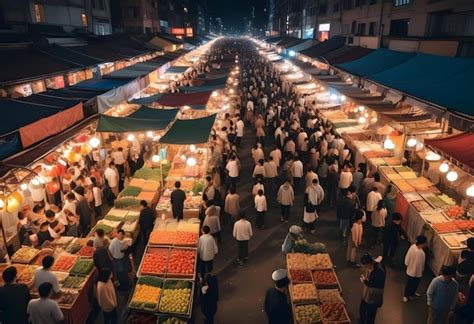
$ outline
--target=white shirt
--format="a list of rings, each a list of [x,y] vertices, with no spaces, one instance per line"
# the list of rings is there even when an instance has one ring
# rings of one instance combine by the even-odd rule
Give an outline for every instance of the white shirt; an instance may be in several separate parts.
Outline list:
[[[422,249],[417,247],[414,243],[409,249],[406,255],[405,260],[405,264],[407,267],[406,274],[411,277],[421,278],[422,277],[425,264],[425,253]]]
[[[239,176],[239,169],[238,164],[236,160],[230,160],[227,164],[226,169],[228,172],[230,177],[234,178]]]
[[[303,168],[303,163],[299,160],[296,161],[295,160],[291,167],[292,176],[298,178],[302,178],[304,173]]]
[[[377,206],[378,202],[382,199],[382,195],[378,192],[372,191],[370,191],[367,196],[366,207],[367,211],[371,211],[370,212],[374,211]]]
[[[109,167],[104,171],[104,177],[107,181],[109,186],[113,188],[118,186],[118,177],[116,171]]]
[[[238,120],[236,123],[236,136],[239,137],[243,137],[244,135],[244,122],[242,120]]]
[[[264,176],[268,178],[274,178],[278,176],[278,169],[276,163],[272,160],[264,163],[265,172]]]
[[[258,149],[252,149],[252,157],[253,159],[255,164],[257,164],[259,160],[264,159],[264,153],[262,149],[260,148],[256,148]]]
[[[234,225],[233,230],[233,234],[234,238],[238,241],[248,241],[253,235],[251,223],[245,219],[239,219]]]
[[[348,189],[351,184],[353,180],[353,177],[351,172],[350,171],[346,172],[342,171],[340,175],[339,182],[339,188],[342,189]]]
[[[126,162],[125,161],[124,157],[123,152],[117,151],[115,151],[111,153],[111,157],[116,165],[122,165]]]
[[[59,323],[65,318],[57,302],[48,298],[37,298],[29,301],[27,308],[27,313],[29,314],[30,318],[32,324],[48,324]]]
[[[273,158],[273,160],[277,166],[279,166],[281,161],[282,155],[281,151],[279,149],[275,149],[271,151],[269,156]]]
[[[214,257],[218,252],[218,247],[214,238],[214,237],[209,234],[203,234],[200,238],[199,237],[197,249],[199,257],[202,261],[209,261],[214,259]]]
[[[93,187],[93,191],[94,203],[95,207],[98,207],[102,205],[102,190],[98,187]]]
[[[252,100],[249,100],[247,103],[246,107],[248,111],[253,111],[254,109],[254,104]]]
[[[111,255],[114,259],[121,259],[126,255],[121,251],[127,249],[128,245],[125,241],[121,241],[117,238],[114,238],[111,242],[109,246],[109,251]]]
[[[263,212],[267,210],[267,205],[266,198],[263,194],[262,196],[258,195],[254,197],[255,208],[257,211],[258,212]]]
[[[34,286],[37,290],[41,284],[46,282],[51,283],[53,287],[53,291],[57,293],[61,290],[60,289],[57,277],[50,271],[45,269],[41,267],[40,269],[35,270],[34,282]]]

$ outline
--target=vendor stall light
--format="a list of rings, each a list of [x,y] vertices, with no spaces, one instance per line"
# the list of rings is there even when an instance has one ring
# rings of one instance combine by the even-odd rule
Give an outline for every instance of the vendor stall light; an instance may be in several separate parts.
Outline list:
[[[429,161],[439,161],[441,159],[440,155],[437,154],[431,151],[429,151],[426,155],[426,160]]]
[[[373,124],[377,123],[378,120],[377,117],[372,117],[374,118],[371,118],[370,122]]]
[[[35,178],[31,180],[31,184],[35,186],[39,186],[40,184],[38,179],[36,178]]]
[[[352,81],[351,78],[349,78],[345,81],[350,82]]]
[[[389,138],[388,138],[384,141],[383,146],[384,148],[388,150],[393,150],[395,147],[395,143]]]
[[[160,161],[160,156],[156,154],[155,153],[152,157],[152,162],[155,163],[159,163]]]
[[[100,142],[99,138],[95,137],[92,137],[89,142],[89,144],[92,148],[96,149],[95,148],[99,147],[100,143]]]
[[[345,95],[341,95],[340,97],[340,101],[343,102],[346,100],[346,96]]]
[[[190,145],[190,150],[191,152],[195,152],[196,150],[196,146],[194,145]]]
[[[0,198],[0,210],[3,210],[5,206],[5,202],[4,202],[3,198]]]
[[[218,96],[218,93],[216,92],[212,92],[212,97],[214,97],[214,98]]]
[[[148,131],[146,134],[148,138],[153,138],[153,132],[152,131]]]
[[[238,84],[237,80],[236,82],[233,83],[234,86],[237,86]]]
[[[337,95],[335,94],[331,94],[330,96],[330,100],[333,100],[334,101],[338,99]]]
[[[441,164],[440,163],[439,170],[440,172],[444,173],[448,172],[450,167],[449,168],[449,164],[445,161]]]
[[[134,141],[135,137],[133,134],[129,134],[127,138],[127,140],[131,142]]]
[[[192,167],[196,166],[197,162],[195,158],[191,157],[187,159],[186,164],[191,167]]]
[[[365,107],[363,106],[359,106],[358,109],[361,113],[362,112],[365,110]]]
[[[296,54],[297,53],[293,50],[290,50],[289,52],[289,56],[294,57]]]
[[[365,112],[364,117],[368,118],[369,114],[367,112],[366,114]]]
[[[233,91],[235,90],[231,89],[229,90],[230,94],[233,94],[235,92]]]
[[[447,176],[447,180],[451,182],[453,182],[457,180],[458,178],[458,174],[457,172],[453,170],[453,171],[448,172]]]
[[[303,62],[306,63],[308,62],[308,59],[307,58],[303,58]]]
[[[186,156],[184,155],[185,154],[181,155],[181,160],[184,161],[186,160]]]
[[[185,105],[184,107],[183,105],[183,110],[189,110],[191,107],[187,105]]]
[[[26,183],[22,183],[20,186],[20,188],[22,191],[26,191],[28,189],[28,185]]]
[[[161,136],[160,135],[156,135],[153,139],[153,141],[158,142],[160,140]]]
[[[407,146],[408,147],[412,148],[416,146],[418,142],[417,139],[412,137],[413,138],[408,139],[406,144]]]
[[[474,184],[471,184],[466,190],[466,195],[469,197],[474,197]]]
[[[360,124],[365,124],[366,122],[366,118],[362,116],[363,117],[359,117],[358,122]]]

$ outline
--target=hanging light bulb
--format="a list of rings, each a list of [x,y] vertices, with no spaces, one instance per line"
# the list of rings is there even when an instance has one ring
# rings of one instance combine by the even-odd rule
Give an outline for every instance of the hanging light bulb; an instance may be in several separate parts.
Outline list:
[[[191,167],[192,167],[196,166],[197,162],[197,160],[195,158],[191,157],[187,159],[186,164]]]
[[[449,168],[449,164],[445,161],[444,162],[440,164],[439,169],[440,172],[444,173],[448,172],[450,167]]]
[[[129,134],[127,138],[128,140],[128,141],[132,142],[135,138],[136,137],[132,134]]]
[[[96,148],[100,145],[100,141],[99,138],[96,137],[92,137],[89,142],[89,144],[92,148]]]
[[[361,124],[365,124],[366,122],[366,118],[362,116],[360,118],[359,116],[358,123]]]
[[[362,112],[365,110],[365,107],[363,106],[359,106],[358,109],[361,113]]]
[[[154,154],[152,157],[152,162],[155,163],[159,163],[160,161],[160,156],[158,154]]]
[[[416,138],[412,137],[413,138],[408,139],[406,144],[408,148],[409,147],[412,148],[416,146],[418,142]]]
[[[426,160],[431,161],[439,161],[441,159],[440,155],[437,154],[431,151],[429,151],[426,155]]]
[[[37,186],[41,185],[40,184],[38,179],[37,178],[33,178],[31,181],[32,185]]]
[[[181,160],[184,161],[186,160],[186,156],[184,155],[185,154],[181,155]]]
[[[469,197],[474,197],[474,184],[471,184],[466,190],[466,195]]]
[[[457,180],[458,178],[458,173],[456,171],[452,170],[453,171],[448,172],[447,176],[447,180],[451,182],[453,182]]]
[[[191,152],[195,152],[196,148],[196,146],[194,145],[190,145],[190,150]]]
[[[28,189],[28,185],[26,183],[22,183],[20,186],[20,188],[23,192],[24,191]]]
[[[235,92],[233,91],[235,90],[231,89],[229,90],[230,94],[233,94]]]
[[[384,141],[383,146],[384,148],[388,150],[393,150],[395,147],[395,143],[389,138],[388,138]]]
[[[153,138],[153,132],[152,131],[148,131],[146,134],[148,138]]]
[[[340,97],[340,101],[343,102],[346,100],[346,96],[345,95],[341,95]]]

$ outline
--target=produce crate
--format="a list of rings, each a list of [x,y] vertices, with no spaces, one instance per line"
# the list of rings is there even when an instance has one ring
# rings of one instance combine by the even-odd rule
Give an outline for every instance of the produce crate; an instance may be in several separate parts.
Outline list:
[[[79,292],[75,290],[69,289],[63,289],[62,288],[61,293],[58,297],[53,295],[52,299],[56,300],[61,308],[71,309],[79,295]]]
[[[156,323],[159,324],[171,324],[169,323],[176,324],[187,324],[189,320],[181,318],[177,316],[163,315],[159,315]]]
[[[139,278],[132,294],[129,301],[129,308],[146,312],[150,312],[155,313],[158,311],[159,301],[161,297],[162,289],[164,281],[163,279],[156,277],[148,276],[144,276]],[[155,302],[149,301],[144,301],[140,300],[137,296],[138,292],[138,285],[150,286],[154,288],[161,289],[157,293],[157,298]]]
[[[148,245],[153,246],[171,246],[173,245],[176,233],[175,231],[153,230],[150,234]]]
[[[40,253],[40,250],[27,246],[23,246],[15,252],[11,258],[11,261],[15,263],[19,263],[28,264]]]
[[[472,234],[467,234],[463,232],[459,232],[457,233],[453,233],[441,234],[440,237],[449,248],[455,250],[466,249],[467,247],[466,242],[468,238],[472,236]]]
[[[76,275],[70,274],[66,279],[61,282],[61,287],[65,289],[79,290],[83,288],[88,279],[86,276]]]
[[[322,316],[321,315],[319,307],[316,303],[293,303],[292,305],[294,321],[295,324],[304,324],[321,323]],[[317,318],[311,319],[307,318],[302,320],[300,319],[299,321],[298,309],[301,307],[307,307],[309,306],[313,308],[315,313],[317,312],[318,314]]]
[[[289,269],[288,272],[291,283],[311,283],[313,282],[311,274],[311,271],[306,269]]]
[[[92,258],[95,250],[93,246],[84,245],[76,254],[77,256],[81,258]]]
[[[321,303],[320,307],[322,318],[322,323],[327,324],[350,324],[351,322],[346,309],[343,303]]]
[[[30,288],[33,286],[35,273],[36,269],[38,269],[38,266],[32,265],[28,265],[30,266],[25,267],[20,273],[17,268],[17,283],[22,284],[24,284]]]
[[[197,256],[197,249],[187,248],[173,247],[170,251],[167,268],[166,278],[175,279],[188,279],[195,280],[196,276]],[[187,258],[186,261],[190,271],[192,263],[193,273],[186,272],[188,273],[173,273],[170,268],[173,256],[175,256],[175,253],[181,254],[184,253],[192,255],[192,259]],[[182,257],[175,257],[182,263]]]
[[[138,271],[138,276],[148,275],[162,277],[164,278],[167,270],[170,250],[168,247],[156,247],[148,246],[145,251],[142,258]],[[166,260],[162,260],[164,263],[162,269],[156,269],[156,271],[152,272],[144,268],[144,263],[150,262],[151,263],[155,262],[159,259],[156,257],[147,257],[148,254],[154,255],[154,252],[163,252],[163,255],[166,255]]]
[[[157,322],[157,316],[153,314],[148,313],[138,312],[134,311],[130,312],[126,323],[129,324],[156,324]]]
[[[318,295],[318,300],[321,302],[335,302],[344,303],[344,301],[338,289],[320,289],[317,291]]]
[[[295,284],[291,283],[289,286],[290,298],[294,303],[302,303],[317,302],[318,298],[316,286],[312,283],[305,283]],[[301,296],[299,296],[296,292],[299,288],[303,288],[301,287],[305,287],[306,291],[311,293],[311,295]]]
[[[324,270],[312,270],[312,275],[313,281],[315,285],[318,289],[338,289],[341,293],[342,289],[336,274],[334,270],[332,269],[326,269]],[[324,278],[327,280],[320,280]],[[322,276],[323,278],[320,277]]]
[[[85,276],[90,274],[94,267],[94,263],[93,260],[84,258],[78,258],[71,269],[70,268],[70,273],[72,274],[83,275]]]
[[[198,243],[199,238],[199,234],[197,232],[185,231],[177,231],[174,240],[174,246],[183,247],[196,247]]]
[[[72,254],[76,254],[83,246],[87,245],[87,242],[91,239],[89,238],[75,238],[74,240],[70,242],[70,244],[66,247],[65,252]],[[93,233],[93,231],[90,232]]]
[[[69,272],[76,262],[78,258],[76,256],[64,253],[59,256],[55,261],[51,270],[54,271]]]
[[[194,282],[186,280],[169,280],[167,279],[164,284],[159,307],[159,312],[165,314],[169,314],[174,315],[176,314],[184,316],[187,318],[190,318],[192,311],[194,292]],[[190,291],[187,310],[182,312],[180,311],[176,311],[165,309],[163,305],[168,299],[167,295],[167,291],[172,290],[177,290],[179,289],[189,289]]]
[[[54,251],[52,249],[46,248],[42,248],[31,264],[37,265],[40,266],[42,265],[42,261],[45,256],[52,256],[54,255]]]
[[[286,260],[287,268],[290,269],[308,269],[307,260],[307,255],[302,253],[287,253],[286,256]]]
[[[308,267],[312,270],[332,269],[333,268],[333,264],[331,259],[328,253],[318,253],[316,254],[310,255],[307,257],[307,261]]]

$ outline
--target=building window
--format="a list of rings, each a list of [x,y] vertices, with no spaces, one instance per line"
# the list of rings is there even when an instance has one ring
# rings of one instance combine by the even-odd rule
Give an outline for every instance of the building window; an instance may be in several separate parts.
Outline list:
[[[327,4],[325,3],[321,4],[320,3],[318,15],[321,16],[322,16],[326,15],[327,9]]]
[[[365,35],[366,24],[364,23],[359,23],[358,25],[358,29],[357,34],[362,36]]]
[[[104,0],[93,0],[93,9],[104,10],[105,10],[105,4]]]
[[[376,34],[376,30],[377,22],[370,22],[369,25],[369,31],[368,35],[371,36],[375,36]]]
[[[350,34],[350,30],[351,26],[350,24],[343,24],[342,27],[341,31],[342,35],[346,35]]]
[[[390,24],[390,36],[407,36],[408,34],[409,19],[400,19],[398,20],[392,20]]]
[[[339,2],[335,2],[333,5],[333,12],[339,12],[340,8],[340,6]]]
[[[353,21],[351,25],[351,34],[355,34],[356,33],[356,29],[357,23],[356,21]]]
[[[469,37],[474,36],[474,12],[450,13],[446,12],[430,13],[429,16],[427,30],[427,36],[455,36],[453,37],[467,36]]]
[[[343,10],[347,10],[352,9],[352,0],[343,0]]]
[[[88,26],[88,22],[87,17],[85,13],[82,13],[81,16],[82,25],[83,27],[87,27]]]
[[[394,6],[402,6],[410,4],[410,0],[394,0]]]
[[[45,22],[44,11],[44,9],[42,5],[40,4],[35,4],[34,6],[35,14],[35,18],[37,23],[40,23]]]
[[[369,4],[372,5],[376,4],[377,2],[377,0],[369,0]]]

